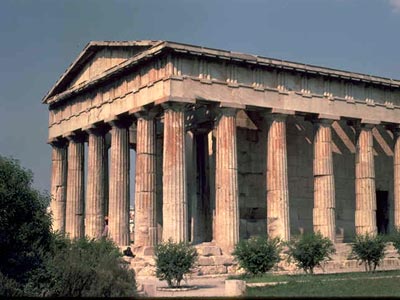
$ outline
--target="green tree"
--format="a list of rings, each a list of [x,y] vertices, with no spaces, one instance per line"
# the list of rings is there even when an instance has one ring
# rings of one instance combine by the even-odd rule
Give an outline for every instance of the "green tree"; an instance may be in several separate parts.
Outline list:
[[[266,237],[254,237],[247,240],[243,240],[236,244],[233,254],[241,267],[246,270],[246,272],[253,275],[266,273],[274,267],[281,260],[280,255],[281,248],[279,245],[280,240],[278,238],[270,239]]]
[[[14,282],[14,287],[25,284],[28,280],[31,273],[43,264],[43,253],[48,250],[52,242],[51,225],[51,220],[50,216],[46,211],[47,204],[49,203],[49,196],[41,193],[32,187],[33,176],[31,172],[21,167],[17,160],[0,156],[0,264],[0,272],[2,276]]]
[[[320,266],[323,261],[330,259],[330,255],[335,254],[335,249],[333,244],[328,238],[324,237],[319,233],[304,234],[298,239],[293,240],[287,243],[288,249],[286,252],[288,254],[288,258],[289,262],[292,258],[295,260],[297,266],[302,269],[307,273],[313,274],[315,267]]]
[[[184,242],[174,243],[171,239],[166,242],[157,245],[155,250],[156,262],[156,277],[162,280],[166,280],[169,287],[180,287],[180,283],[186,274],[191,272],[197,260],[198,255],[196,249]]]
[[[385,254],[384,251],[386,246],[386,242],[384,237],[380,235],[373,235],[368,234],[362,235],[356,235],[354,243],[352,243],[352,251],[349,258],[356,258],[361,263],[359,264],[364,264],[366,271],[371,272],[375,272],[376,268],[380,263],[383,259]]]

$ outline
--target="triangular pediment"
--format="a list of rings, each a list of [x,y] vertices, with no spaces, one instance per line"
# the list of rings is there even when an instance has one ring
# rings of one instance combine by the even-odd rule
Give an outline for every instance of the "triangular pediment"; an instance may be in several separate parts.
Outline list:
[[[53,87],[44,98],[43,103],[48,99],[69,89],[85,83],[114,67],[133,57],[139,53],[159,43],[158,41],[127,41],[125,42],[92,42],[88,44],[77,58],[64,73]]]

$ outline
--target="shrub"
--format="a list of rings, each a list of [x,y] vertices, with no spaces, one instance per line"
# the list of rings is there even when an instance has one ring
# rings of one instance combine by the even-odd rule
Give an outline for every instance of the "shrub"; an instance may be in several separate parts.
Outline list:
[[[136,284],[134,271],[128,269],[124,262],[118,249],[111,241],[106,239],[96,240],[90,240],[86,238],[71,241],[64,239],[59,241],[54,254],[49,255],[44,268],[34,274],[30,282],[25,289],[26,295],[32,295],[56,297],[126,297],[136,295]]]
[[[279,254],[281,249],[279,245],[279,238],[269,239],[266,237],[254,237],[247,240],[243,240],[236,244],[233,254],[235,258],[238,262],[241,268],[242,268],[248,273],[252,275],[261,274],[265,273],[272,269],[280,260],[280,256]]]
[[[289,263],[293,257],[297,266],[302,269],[307,273],[313,274],[314,268],[318,266],[322,268],[321,263],[332,258],[329,256],[335,253],[335,249],[333,244],[329,238],[324,237],[319,233],[304,234],[297,239],[291,241],[287,243],[288,249],[286,252],[288,256]]]
[[[157,245],[155,251],[156,261],[156,277],[162,280],[166,280],[169,287],[180,287],[180,283],[185,275],[191,272],[197,260],[198,255],[196,249],[186,243],[180,242],[175,244],[171,239],[166,242]]]
[[[384,252],[386,244],[384,237],[380,235],[372,235],[367,234],[363,235],[356,235],[354,244],[352,242],[352,250],[349,258],[357,259],[360,263],[365,265],[366,271],[370,272],[374,272],[382,259],[384,258]]]
[[[393,244],[393,245],[396,249],[399,254],[400,254],[400,228],[396,228],[390,236],[389,239]]]

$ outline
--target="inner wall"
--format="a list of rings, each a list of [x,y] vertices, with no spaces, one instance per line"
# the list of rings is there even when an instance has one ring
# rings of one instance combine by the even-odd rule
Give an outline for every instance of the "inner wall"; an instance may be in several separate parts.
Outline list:
[[[254,235],[262,235],[267,232],[266,207],[266,149],[267,135],[265,129],[260,130],[250,119],[238,114],[237,131],[238,170],[239,190],[240,224],[240,239],[247,239]],[[313,217],[314,190],[313,167],[313,145],[314,129],[312,123],[299,116],[290,116],[287,120],[288,181],[289,187],[290,219],[291,236],[313,231]],[[333,156],[336,202],[336,224],[337,242],[348,242],[352,240],[355,234],[355,153],[356,149],[355,138],[355,130],[344,121],[335,121],[332,126]],[[379,126],[373,131],[374,139],[374,152],[377,195],[383,191],[383,196],[387,195],[387,221],[393,219],[393,134]],[[394,226],[392,221],[387,226],[387,232]],[[381,199],[377,196],[378,206]],[[378,228],[381,221],[377,221]]]

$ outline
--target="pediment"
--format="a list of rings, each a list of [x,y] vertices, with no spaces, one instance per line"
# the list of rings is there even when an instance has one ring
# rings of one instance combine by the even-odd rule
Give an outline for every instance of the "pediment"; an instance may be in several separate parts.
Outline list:
[[[132,41],[130,42],[92,42],[88,44],[77,58],[64,73],[53,87],[44,98],[43,102],[55,95],[89,81],[95,77],[116,66],[133,57],[139,53],[153,46],[159,42],[155,41]]]

